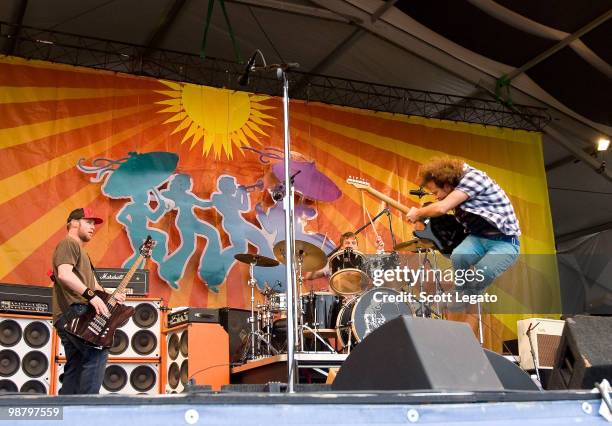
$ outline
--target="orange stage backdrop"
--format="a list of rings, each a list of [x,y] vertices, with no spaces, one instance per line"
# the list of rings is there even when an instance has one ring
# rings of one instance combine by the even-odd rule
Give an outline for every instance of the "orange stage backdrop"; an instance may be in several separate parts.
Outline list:
[[[87,248],[96,266],[119,267],[128,265],[140,231],[152,230],[164,240],[157,258],[148,265],[151,270],[151,296],[163,297],[170,306],[247,306],[250,294],[244,282],[248,267],[228,259],[245,250],[268,253],[278,238],[280,210],[267,191],[256,186],[240,201],[235,186],[261,183],[266,190],[279,182],[273,171],[282,143],[282,99],[253,94],[5,57],[0,58],[0,281],[33,285],[50,285],[46,274],[54,246],[64,235],[67,212],[81,205],[95,209],[105,220]],[[381,202],[345,183],[348,176],[357,176],[404,205],[416,206],[419,200],[406,194],[415,184],[418,166],[433,156],[448,155],[464,158],[468,163],[487,172],[507,191],[515,207],[523,230],[522,254],[555,253],[541,144],[541,134],[295,101],[290,104],[293,161],[313,166],[342,192],[336,201],[319,201],[297,196],[302,234],[327,246],[338,241],[340,233],[357,228],[382,208]],[[499,291],[518,304],[528,287],[528,295],[557,301],[557,284],[536,261],[523,260],[509,272],[513,282]],[[511,336],[517,315],[498,315],[490,319],[492,336]],[[411,238],[412,227],[394,210],[393,225],[399,242]],[[374,233],[368,229],[360,241],[360,250],[374,252]],[[375,227],[391,248],[385,217]],[[211,260],[219,260],[222,267],[211,266]]]

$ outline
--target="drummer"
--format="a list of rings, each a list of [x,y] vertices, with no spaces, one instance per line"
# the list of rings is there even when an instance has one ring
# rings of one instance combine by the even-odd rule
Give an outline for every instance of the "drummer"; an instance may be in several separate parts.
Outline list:
[[[341,235],[339,247],[338,246],[337,252],[348,248],[354,250],[358,250],[358,242],[357,235],[353,232],[346,232]],[[305,280],[313,280],[325,277],[329,278],[331,275],[331,271],[328,264],[322,269],[317,271],[311,272],[307,272],[303,275]]]

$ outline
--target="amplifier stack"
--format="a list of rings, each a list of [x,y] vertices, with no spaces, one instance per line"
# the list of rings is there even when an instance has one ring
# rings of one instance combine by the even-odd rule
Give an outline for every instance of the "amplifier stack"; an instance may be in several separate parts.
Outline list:
[[[48,394],[54,379],[53,358],[55,343],[53,337],[51,315],[51,287],[11,284],[0,284],[0,392],[19,392]]]
[[[135,314],[126,323],[116,330],[113,345],[109,350],[109,355],[100,394],[157,394],[161,391],[160,369],[162,353],[161,332],[162,326],[161,299],[128,297],[125,303],[135,308]],[[66,360],[62,345],[58,342],[56,357],[56,374],[58,379],[54,390],[56,394],[61,386],[60,379]]]
[[[210,385],[216,390],[229,383],[231,365],[240,362],[240,355],[249,330],[249,311],[234,309],[185,308],[163,315],[162,299],[132,296],[146,294],[148,290],[148,271],[140,270],[140,274],[132,285],[132,294],[125,303],[134,307],[136,314],[117,330],[109,355],[100,394],[150,394],[183,392],[188,384]],[[58,395],[66,358],[64,349],[52,323],[52,288],[28,285],[0,284],[0,392],[25,392]],[[110,289],[124,277],[124,269],[97,270],[103,284]]]
[[[224,309],[187,308],[168,313],[167,326],[164,333],[166,346],[165,364],[163,369],[164,373],[165,393],[180,393],[185,389],[188,383],[199,385],[211,385],[214,390],[220,390],[221,386],[229,384],[230,360],[230,338],[226,329],[222,326]]]

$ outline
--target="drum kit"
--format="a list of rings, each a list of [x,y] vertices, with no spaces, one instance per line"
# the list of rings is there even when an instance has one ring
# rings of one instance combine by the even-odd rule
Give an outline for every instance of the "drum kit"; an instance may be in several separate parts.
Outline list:
[[[404,302],[401,296],[405,282],[388,281],[381,287],[374,287],[372,274],[375,269],[394,269],[400,261],[397,251],[367,255],[350,248],[341,249],[328,256],[318,247],[308,242],[295,240],[297,282],[299,291],[295,296],[296,346],[300,352],[348,353],[370,333],[383,324],[401,315],[414,316],[425,311],[421,304]],[[287,352],[287,310],[289,306],[286,293],[274,291],[266,282],[262,291],[258,286],[253,273],[255,267],[274,267],[281,263],[286,264],[285,241],[275,244],[273,251],[277,259],[251,254],[236,254],[235,259],[249,265],[249,278],[247,282],[251,290],[251,301],[249,322],[251,330],[243,346],[242,362]],[[330,292],[309,290],[304,289],[304,274],[328,268]],[[407,250],[418,253],[432,251],[431,246],[424,240],[412,240],[396,245],[395,250]],[[263,297],[263,302],[256,304],[255,293],[256,286]]]

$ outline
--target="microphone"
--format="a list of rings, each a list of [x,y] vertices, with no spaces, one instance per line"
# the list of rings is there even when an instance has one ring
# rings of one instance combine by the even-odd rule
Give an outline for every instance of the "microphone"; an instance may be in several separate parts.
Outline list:
[[[412,195],[418,196],[420,198],[427,195],[432,195],[432,193],[424,191],[422,187],[418,188],[420,189],[414,190],[409,190],[409,194]]]
[[[276,185],[270,190],[272,195],[273,200],[277,202],[282,200],[284,198],[285,194],[285,185],[284,181]],[[290,177],[290,183],[292,184],[294,183],[294,179],[297,175],[301,173],[301,170],[298,170],[297,172]]]
[[[261,66],[251,68],[253,69],[251,70],[258,71],[268,71],[280,69],[283,70],[287,70],[300,68],[300,64],[295,62],[292,62],[288,63],[278,63]]]
[[[240,86],[244,86],[248,85],[249,81],[249,75],[254,64],[258,51],[257,49],[252,55],[246,64],[244,72],[239,76],[238,83]]]
[[[284,198],[285,194],[285,186],[283,182],[281,182],[272,188],[271,191],[273,200],[277,202],[281,201]]]

